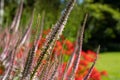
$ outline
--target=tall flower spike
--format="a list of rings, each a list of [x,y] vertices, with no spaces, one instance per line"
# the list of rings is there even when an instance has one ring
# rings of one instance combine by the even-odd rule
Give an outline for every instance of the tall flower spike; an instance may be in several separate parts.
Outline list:
[[[52,30],[49,34],[46,39],[46,41],[42,48],[42,51],[37,62],[37,64],[34,69],[32,74],[31,75],[31,80],[33,78],[38,68],[41,63],[41,62],[44,57],[44,56],[49,48],[50,48],[51,44],[57,40],[57,38],[58,40],[60,35],[61,35],[67,21],[69,15],[73,7],[75,2],[77,1],[75,0],[70,0],[64,12],[61,16],[59,20],[54,26]]]
[[[13,21],[10,27],[10,32],[12,31],[15,32],[13,31],[17,32],[18,30],[19,25],[21,16],[22,15],[23,5],[23,0],[21,0],[20,6],[19,6],[15,16]]]
[[[2,79],[3,80],[8,80],[10,75],[10,73],[12,69],[13,63],[13,59],[15,51],[14,49],[12,52],[11,50],[11,59],[9,63],[8,69],[6,70],[5,74]]]
[[[55,80],[56,74],[58,77],[59,73],[57,72],[60,65],[60,61],[62,60],[58,59],[57,60],[58,57],[56,55],[55,59],[56,59],[55,66],[56,67],[52,70],[51,74],[48,79],[49,80]],[[60,59],[62,56],[61,55],[62,55],[61,53],[60,58],[59,56]]]
[[[83,36],[85,25],[87,20],[88,14],[86,14],[84,20],[83,26],[81,28],[78,32],[78,35],[76,43],[75,49],[68,64],[68,66],[63,78],[63,80],[69,79],[70,80],[74,79],[74,75],[76,72],[77,71],[80,60],[81,52],[82,48]],[[71,69],[73,70],[71,72],[68,76],[68,71]]]
[[[88,80],[92,72],[95,65],[98,58],[98,55],[100,50],[100,46],[98,46],[97,50],[96,54],[97,52],[96,57],[92,65],[89,70],[87,75],[85,76],[83,80]]]
[[[30,26],[31,24],[28,25],[28,28],[25,30],[25,32],[19,40],[14,50],[19,50],[21,47],[26,41],[29,37],[31,31],[31,26]],[[16,56],[16,52],[15,51],[13,56]],[[13,62],[14,61],[15,57],[12,58],[14,60],[10,62]],[[14,65],[13,65],[14,66]],[[13,68],[14,68],[14,67]]]
[[[35,49],[35,45],[33,45],[33,46],[30,50],[28,54],[26,62],[24,68],[22,75],[22,79],[21,80],[26,77],[27,77],[28,73],[29,73],[32,62],[33,57]],[[28,26],[29,27],[31,27],[33,22],[34,14],[34,13],[33,11],[32,17]]]
[[[28,25],[27,29],[26,29],[24,34],[22,36],[19,43],[19,48],[24,44],[29,37],[31,30],[31,26]]]
[[[15,57],[15,53],[19,44],[19,43],[18,39],[17,41],[10,51],[8,57],[9,57],[8,60],[8,64],[9,64],[6,68],[5,74],[2,79],[2,80],[6,80],[10,79],[10,75],[12,71],[14,61]]]
[[[35,51],[38,50],[39,42],[41,40],[43,32],[44,22],[45,13],[43,11],[42,19],[40,25],[40,30],[38,34],[36,42],[37,42],[35,47]],[[40,15],[38,15],[38,26],[39,28],[40,16]]]
[[[55,68],[51,71],[53,71],[51,74],[50,78],[47,80],[56,80],[53,78],[55,78],[59,65],[60,64],[58,60],[56,63],[55,61]]]
[[[17,33],[17,29],[18,29],[21,16],[23,7],[23,0],[22,0],[20,4],[16,14],[10,28],[10,32],[12,32],[12,33],[16,31]],[[2,58],[0,60],[2,61],[7,57],[9,49],[8,51],[8,47],[10,46],[11,39],[10,37],[8,43],[3,51],[2,55],[0,57]],[[5,34],[8,36],[10,35]]]

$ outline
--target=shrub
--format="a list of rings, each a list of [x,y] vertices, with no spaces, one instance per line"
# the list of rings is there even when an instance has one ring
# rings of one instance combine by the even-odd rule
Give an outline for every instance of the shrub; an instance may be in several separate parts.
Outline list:
[[[75,46],[75,49],[69,41],[66,41],[67,47],[68,48],[70,48],[69,52],[64,52],[70,55],[71,52],[71,58],[67,61],[69,62],[64,63],[62,58],[61,49],[63,47],[59,47],[63,44],[56,42],[59,39],[61,35],[67,21],[69,15],[74,5],[76,0],[70,0],[63,13],[60,18],[50,31],[48,35],[47,35],[45,39],[42,39],[42,30],[43,26],[40,27],[40,31],[39,28],[39,16],[38,19],[37,27],[36,31],[32,31],[32,26],[34,14],[33,14],[26,30],[23,34],[18,30],[21,16],[22,12],[23,2],[22,0],[21,3],[18,9],[14,19],[10,27],[2,31],[0,35],[0,44],[1,48],[0,61],[0,79],[3,80],[63,80],[72,80],[74,79],[79,80],[82,78],[84,79],[82,80],[86,80],[91,76],[92,78],[91,74],[95,74],[97,71],[94,67],[95,63],[97,59],[97,55],[92,56],[95,57],[94,59],[90,58],[88,58],[89,54],[85,54],[88,56],[86,56],[83,54],[82,53],[82,46],[83,34],[86,21],[87,17],[87,15],[86,14],[85,19],[82,27],[79,29],[77,38]],[[89,68],[83,67],[88,65],[88,63],[83,60],[82,59],[80,63],[81,54],[82,55],[84,55],[84,58],[88,60],[93,62],[92,66]],[[77,70],[81,70],[81,68],[84,68],[88,70],[89,71],[84,71],[86,72],[82,74],[77,74],[80,72]],[[58,46],[57,45],[57,49],[53,50],[55,45],[55,42]],[[79,68],[79,64],[81,64],[84,66],[80,67]],[[97,52],[98,54],[99,52],[99,46]],[[41,47],[40,46],[41,43],[43,43]],[[30,35],[33,33],[34,33],[34,35]],[[57,54],[60,55],[58,57]],[[32,43],[29,42],[32,41]],[[53,53],[58,53],[56,54]]]

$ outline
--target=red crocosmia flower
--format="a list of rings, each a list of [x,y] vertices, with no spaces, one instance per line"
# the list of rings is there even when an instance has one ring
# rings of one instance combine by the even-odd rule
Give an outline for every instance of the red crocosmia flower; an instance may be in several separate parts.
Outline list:
[[[83,80],[83,76],[78,76],[80,77],[76,77],[75,80]]]
[[[43,44],[46,40],[43,38],[37,43],[39,44],[38,48],[41,48]]]
[[[43,60],[42,63],[45,64],[48,62],[45,60]]]
[[[99,71],[95,68],[94,68],[91,74],[90,78],[93,80],[101,80],[101,75]]]
[[[93,59],[92,56],[86,54],[86,55],[83,56],[85,60],[90,61],[88,62],[93,62],[94,61],[94,57]]]
[[[86,56],[86,52],[82,51],[81,52],[81,56]]]
[[[108,76],[108,75],[107,71],[104,70],[99,73],[102,73],[100,74],[104,76]]]
[[[88,54],[93,55],[91,56],[96,57],[96,53],[90,50],[88,50],[87,53]]]
[[[45,31],[44,29],[43,34],[46,35],[50,32],[50,29],[46,30]]]
[[[5,70],[5,69],[3,65],[0,65],[0,75],[4,75],[3,74]]]
[[[96,55],[95,53],[89,50],[89,51],[86,52],[82,51],[81,55],[86,61],[93,62]],[[90,53],[87,53],[88,52]]]
[[[4,72],[1,68],[0,70],[0,74],[1,76]]]
[[[62,46],[61,42],[59,41],[57,41],[56,44],[58,46]]]
[[[66,45],[68,49],[74,48],[73,44],[68,40],[66,40],[65,42],[65,46]]]
[[[56,45],[53,51],[55,53],[56,53],[59,57],[60,53],[63,53],[61,52],[62,50],[62,45],[60,41],[58,41],[57,40]]]
[[[80,65],[87,66],[88,65],[88,61],[84,60],[81,60],[80,63]]]
[[[72,51],[70,50],[71,51],[66,51],[67,56],[68,55],[71,55]]]
[[[84,68],[85,67],[81,65],[78,67],[78,71],[82,71]]]
[[[21,48],[19,52],[17,53],[17,57],[19,60],[22,56],[23,57],[24,48]]]

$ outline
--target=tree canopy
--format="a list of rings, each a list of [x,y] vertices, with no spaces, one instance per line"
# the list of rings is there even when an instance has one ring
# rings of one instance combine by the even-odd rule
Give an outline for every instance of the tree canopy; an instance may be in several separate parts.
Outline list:
[[[71,14],[65,29],[64,32],[64,36],[66,36],[72,41],[74,41],[76,36],[75,36],[77,32],[76,32],[78,28],[82,23],[83,18],[85,13],[89,13],[89,16],[88,21],[86,27],[84,43],[83,49],[92,49],[96,47],[100,44],[103,51],[115,51],[120,50],[120,29],[120,0],[84,0],[82,1],[78,0],[72,13]],[[45,13],[45,23],[44,28],[47,29],[53,25],[60,15],[61,15],[67,1],[68,0],[25,0],[24,3],[24,9],[23,13],[22,22],[21,23],[25,24],[28,20],[26,19],[30,18],[31,13],[35,8],[36,13],[40,13],[41,15],[44,11]],[[20,0],[5,0],[5,5],[4,7],[5,11],[4,18],[4,23],[8,23],[9,24],[13,17]]]

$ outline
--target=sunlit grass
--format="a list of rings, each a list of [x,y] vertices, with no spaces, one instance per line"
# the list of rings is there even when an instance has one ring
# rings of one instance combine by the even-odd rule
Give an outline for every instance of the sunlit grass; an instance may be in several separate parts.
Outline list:
[[[106,53],[101,53],[99,56],[99,58],[97,62],[96,66],[98,70],[106,70],[108,73],[108,77],[107,78],[105,77],[104,76],[102,80],[120,80],[120,52],[104,52]]]

